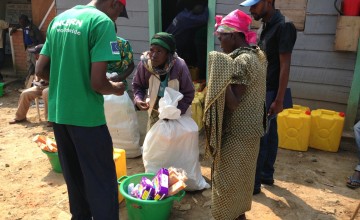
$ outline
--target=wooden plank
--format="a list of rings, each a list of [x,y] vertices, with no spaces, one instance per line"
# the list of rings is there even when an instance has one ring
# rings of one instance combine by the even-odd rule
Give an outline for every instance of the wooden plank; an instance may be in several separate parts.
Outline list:
[[[350,88],[348,87],[335,86],[318,84],[307,83],[297,82],[291,82],[291,80],[288,84],[289,86],[292,90],[292,96],[297,98],[313,100],[332,102],[342,104],[347,104],[348,96],[349,96]]]
[[[326,85],[306,83],[297,82],[293,82],[289,81],[288,85],[292,90],[292,96],[296,98],[311,100],[323,101],[337,103],[346,105],[346,103],[350,89],[349,87],[330,86]]]
[[[217,1],[216,6],[216,15],[226,15],[232,11],[236,9],[237,9],[241,10],[247,14],[251,14],[249,12],[249,8],[247,7],[242,7],[238,5],[232,4],[219,4]],[[210,16],[209,18],[211,18]]]
[[[356,52],[358,48],[358,40],[360,36],[360,17],[358,16],[339,16],[337,22],[335,41],[335,50],[342,51],[349,51]]]
[[[323,68],[328,69],[332,69],[349,70],[353,71],[355,66],[355,57],[353,53],[326,52],[322,51],[316,51],[298,50],[294,50],[292,56],[292,65],[296,66],[315,67]]]
[[[124,26],[120,26],[117,33],[120,36],[131,41],[132,40],[144,41],[148,42],[149,40],[149,29],[146,27],[134,27]]]
[[[334,6],[334,0],[308,0],[307,9],[307,14],[315,15],[338,15],[338,13],[336,10]],[[337,3],[338,7],[339,6],[342,1],[338,0]]]
[[[140,0],[128,0],[126,4],[126,8],[128,12],[134,11],[139,12],[148,12],[148,1]]]
[[[309,0],[276,0],[275,5],[276,8],[283,9],[306,9],[307,1]],[[217,0],[216,3],[218,4],[231,5],[233,8],[233,10],[237,8],[245,8],[248,10],[249,7],[245,7],[239,6],[240,3],[244,1],[245,0]]]
[[[306,15],[305,14],[305,10],[287,9],[281,9],[282,14],[287,17],[293,22],[297,30],[302,31],[304,30],[305,20]],[[261,21],[256,21],[254,19],[251,25],[251,28],[255,28],[256,29],[260,27],[261,23]]]
[[[130,0],[132,1],[127,1],[127,6],[126,6],[128,14],[129,13],[134,11],[137,12],[147,12],[148,10],[148,1],[140,0]],[[86,5],[91,1],[89,0],[70,0],[72,1],[66,0],[56,0],[56,5],[57,9],[64,10],[65,10],[69,9],[77,5]]]
[[[293,97],[293,103],[296,104],[309,107],[311,110],[320,109],[326,109],[341,112],[345,112],[346,110],[346,105],[337,103],[328,102],[316,100],[302,99]]]
[[[308,34],[304,34],[304,32],[298,32],[297,35],[297,39],[295,44],[294,49],[301,50],[310,50],[327,51],[331,52],[335,50],[333,44],[335,39],[335,35],[322,35]]]
[[[298,30],[303,30],[304,28],[305,19],[306,15],[306,1],[308,0],[280,0],[282,1],[276,2],[276,7],[280,9],[282,13],[290,19]],[[240,7],[236,5],[221,3],[220,4],[218,0],[216,7],[216,14],[219,15],[226,15],[232,11],[236,9],[239,9],[248,14],[249,14],[249,7]],[[261,21],[254,21],[251,25],[252,28],[256,28],[257,29],[260,25]]]
[[[68,9],[57,9],[56,14],[58,15],[67,10]]]
[[[216,8],[216,0],[210,0],[208,1],[209,17],[207,27],[207,49],[206,47],[207,54],[214,50],[215,42],[215,37],[213,33],[214,31],[215,22]],[[208,69],[208,55],[206,58],[206,69]],[[208,74],[206,70],[206,83],[208,79]]]
[[[344,70],[324,68],[318,68],[298,66],[291,66],[290,73],[290,81],[295,82],[311,83],[329,85],[350,87],[352,83],[353,75],[353,71],[349,70]]]
[[[63,11],[71,8],[75,6],[76,5],[85,5],[89,3],[89,0],[74,0],[70,1],[66,0],[56,0],[56,5],[57,9],[63,10]]]
[[[293,9],[301,10],[305,10],[307,6],[308,2],[308,0],[276,0],[275,5],[275,7],[281,9],[279,10],[290,9],[295,10]]]
[[[147,41],[141,41],[131,40],[129,41],[132,47],[133,51],[133,53],[137,53],[140,54],[144,52],[145,51],[149,50],[149,42]]]
[[[281,12],[293,22],[297,30],[303,31],[304,29],[306,13],[305,14],[305,9],[300,10],[298,9],[281,9]]]
[[[149,23],[148,22],[148,16],[149,16],[147,12],[142,12],[128,11],[128,13],[129,19],[123,18],[118,18],[116,21],[116,23],[119,27],[120,29],[120,26],[124,26],[139,27],[148,27]]]
[[[294,24],[297,30],[301,31],[304,30],[305,20],[305,9],[297,9],[295,8],[291,9],[287,8],[288,6],[287,4],[286,7],[283,9],[280,8],[281,12],[291,20]],[[233,5],[225,4],[217,4],[216,7],[216,15],[222,15],[224,16],[236,9]],[[256,29],[260,27],[261,21],[257,21],[253,20],[250,27]],[[239,9],[247,14],[249,14],[249,7],[241,7],[237,9]]]
[[[33,23],[37,26],[39,26],[45,16],[51,5],[53,1],[54,0],[32,0],[32,19]]]
[[[359,107],[360,89],[360,37],[359,39],[358,50],[356,63],[352,84],[351,89],[348,100],[347,105],[346,115],[345,124],[345,129],[351,130],[353,125],[354,125],[355,121],[356,114]]]
[[[150,37],[161,30],[162,25],[161,14],[161,1],[159,0],[153,0],[148,2],[148,11],[149,17],[148,22],[149,20],[148,31],[148,40],[150,40]]]
[[[307,15],[306,17],[304,34],[334,34],[336,33],[336,29],[337,17],[336,15]]]
[[[238,1],[240,0],[216,0],[216,3],[219,4],[225,4],[232,5],[235,10],[237,6],[238,8],[242,6],[239,6],[240,3],[244,1],[242,0]]]

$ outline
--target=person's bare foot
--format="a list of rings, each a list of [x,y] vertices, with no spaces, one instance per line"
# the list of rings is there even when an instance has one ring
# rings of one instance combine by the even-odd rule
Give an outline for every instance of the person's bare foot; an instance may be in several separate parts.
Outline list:
[[[353,175],[349,177],[349,178],[346,184],[349,188],[355,189],[359,187],[360,187],[360,171],[354,171]]]
[[[17,120],[19,119],[14,119],[10,121],[9,120],[9,124],[13,124],[20,123],[26,121],[26,117],[25,119]]]

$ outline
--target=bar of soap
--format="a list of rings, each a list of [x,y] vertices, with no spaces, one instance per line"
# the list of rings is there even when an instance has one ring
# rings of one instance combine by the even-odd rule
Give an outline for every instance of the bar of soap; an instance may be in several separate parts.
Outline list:
[[[139,191],[138,198],[139,198],[143,200],[149,200],[153,199],[154,193],[154,187],[152,181],[145,177],[142,177],[139,187]]]
[[[169,179],[169,173],[167,169],[163,168],[161,168],[157,173],[153,180],[153,183],[155,191],[154,196],[154,200],[161,200],[167,196],[168,195]]]

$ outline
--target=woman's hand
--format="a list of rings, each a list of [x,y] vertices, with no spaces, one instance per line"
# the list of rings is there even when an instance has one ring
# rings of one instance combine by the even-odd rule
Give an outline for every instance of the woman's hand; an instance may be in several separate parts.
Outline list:
[[[142,101],[136,101],[136,103],[135,103],[138,108],[142,111],[148,110],[150,106],[149,103]]]
[[[125,90],[125,86],[123,82],[114,82],[110,81],[111,84],[113,88],[113,94],[119,96],[123,95]]]

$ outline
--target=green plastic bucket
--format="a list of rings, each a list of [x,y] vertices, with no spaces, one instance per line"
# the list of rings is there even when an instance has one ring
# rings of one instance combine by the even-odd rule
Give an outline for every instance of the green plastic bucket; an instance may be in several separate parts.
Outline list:
[[[0,97],[3,96],[4,92],[4,83],[0,83]]]
[[[46,154],[47,155],[51,165],[54,171],[54,172],[61,173],[62,173],[62,169],[59,161],[58,153],[56,152],[50,152],[42,150],[42,152]]]
[[[151,180],[152,180],[155,175],[151,173],[141,173],[143,174],[138,174],[130,176],[123,176],[118,179],[120,193],[124,196],[126,203],[126,207],[128,212],[128,216],[129,220],[148,220],[152,219],[161,220],[165,220],[169,219],[174,200],[180,201],[185,195],[185,191],[183,190],[173,196],[158,201],[152,200],[143,200],[135,198],[128,194],[128,185],[131,183],[137,184],[140,183],[142,177],[146,177]]]

